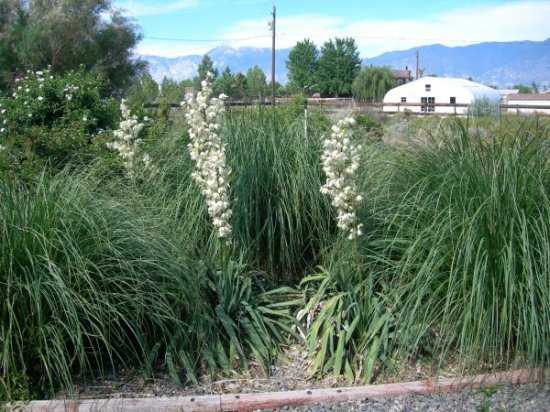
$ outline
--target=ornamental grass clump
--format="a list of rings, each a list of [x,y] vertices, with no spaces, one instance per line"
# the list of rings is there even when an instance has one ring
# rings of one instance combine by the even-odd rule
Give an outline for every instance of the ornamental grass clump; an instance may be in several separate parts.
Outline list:
[[[182,103],[188,109],[185,114],[189,129],[189,140],[188,149],[191,157],[195,164],[195,169],[192,174],[193,179],[201,189],[202,194],[206,200],[209,215],[219,238],[228,240],[231,236],[232,229],[230,221],[232,214],[229,197],[230,188],[229,183],[230,170],[227,165],[225,145],[220,134],[221,118],[224,112],[224,100],[226,96],[222,94],[217,98],[212,97],[212,88],[211,83],[213,75],[209,72],[201,84],[201,89],[196,96],[190,94],[186,96],[186,101]]]
[[[354,142],[351,127],[356,123],[352,117],[346,117],[332,127],[332,133],[324,139],[323,146],[322,163],[324,172],[326,176],[326,182],[321,189],[321,193],[328,195],[332,200],[332,205],[337,209],[337,226],[352,240],[362,235],[362,224],[357,222],[356,209],[363,199],[358,193],[356,178],[356,173],[359,167],[361,146]]]
[[[125,99],[122,99],[120,107],[122,121],[120,122],[119,129],[114,132],[115,141],[107,143],[108,148],[117,151],[129,176],[133,176],[136,165],[139,160],[147,167],[150,165],[150,158],[148,154],[144,154],[140,159],[138,156],[139,146],[143,143],[143,139],[139,137],[145,125],[139,122],[137,116],[133,115],[127,106]]]

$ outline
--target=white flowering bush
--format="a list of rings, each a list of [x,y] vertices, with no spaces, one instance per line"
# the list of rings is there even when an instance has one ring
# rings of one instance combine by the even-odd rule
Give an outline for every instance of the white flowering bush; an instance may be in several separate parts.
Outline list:
[[[229,192],[230,191],[229,180],[230,171],[226,161],[225,145],[220,134],[221,120],[224,110],[224,100],[227,96],[222,94],[218,98],[212,97],[212,74],[209,72],[201,84],[201,89],[195,96],[189,93],[182,104],[186,109],[185,115],[189,129],[189,140],[188,149],[191,157],[195,164],[195,169],[192,175],[193,179],[199,186],[207,204],[209,215],[219,238],[230,239],[232,231],[230,220],[232,215]]]
[[[129,176],[134,176],[136,167],[140,162],[144,168],[151,168],[152,164],[149,154],[143,152],[139,147],[143,144],[143,140],[141,134],[145,126],[145,123],[140,122],[137,116],[133,115],[128,107],[125,99],[122,99],[120,105],[121,117],[121,121],[118,129],[113,132],[115,140],[106,144],[109,149],[117,151]]]
[[[357,221],[356,208],[363,200],[362,196],[358,193],[356,175],[360,162],[360,146],[354,142],[351,128],[355,123],[354,118],[348,117],[339,121],[333,126],[330,134],[324,138],[323,144],[322,165],[326,178],[326,182],[321,188],[321,193],[328,195],[331,199],[331,203],[337,212],[337,227],[347,234],[350,240],[362,235],[363,225]]]
[[[46,167],[60,169],[73,160],[85,161],[97,155],[94,145],[94,138],[100,130],[109,129],[116,125],[117,113],[112,99],[108,98],[103,80],[96,75],[83,70],[57,75],[46,69],[41,71],[29,71],[14,80],[12,87],[0,99],[0,144],[3,148],[0,158],[0,169],[5,169],[20,174],[32,176]]]

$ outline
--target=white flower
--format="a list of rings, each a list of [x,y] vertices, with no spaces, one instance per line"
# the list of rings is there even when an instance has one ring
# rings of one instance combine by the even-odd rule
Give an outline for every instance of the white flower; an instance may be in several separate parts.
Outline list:
[[[43,96],[39,96],[37,99],[40,101],[44,100],[44,97]]]
[[[331,203],[337,210],[337,227],[346,233],[349,239],[354,239],[363,234],[363,225],[357,222],[357,217],[355,211],[358,205],[363,201],[363,197],[357,193],[357,186],[355,174],[359,167],[361,147],[353,142],[351,128],[355,123],[354,118],[348,117],[340,121],[331,128],[332,133],[324,139],[323,144],[322,164],[324,172],[327,178],[325,183],[319,191],[332,199]]]
[[[126,104],[126,100],[122,99],[120,107],[122,119],[119,125],[119,129],[113,132],[115,138],[115,142],[110,142],[106,144],[108,148],[118,151],[120,157],[122,158],[124,166],[129,176],[132,176],[135,168],[138,148],[142,141],[139,137],[144,125],[138,122],[136,118],[132,116],[130,111]],[[151,163],[149,155],[145,154],[141,159],[145,166],[145,167],[149,167]],[[87,121],[87,117],[83,116],[83,121]]]
[[[0,130],[0,134],[1,133],[5,132],[6,129],[5,128],[1,128]]]
[[[187,108],[185,115],[189,128],[189,139],[188,150],[192,159],[195,163],[195,170],[192,174],[192,177],[199,187],[206,201],[208,213],[219,238],[230,239],[232,230],[230,221],[232,214],[229,196],[230,187],[229,182],[230,170],[226,164],[225,145],[219,133],[220,123],[224,111],[223,94],[218,98],[212,98],[212,88],[211,83],[213,75],[208,73],[205,80],[201,82],[202,89],[198,93],[196,97],[191,94],[186,95],[186,101],[181,104]]]

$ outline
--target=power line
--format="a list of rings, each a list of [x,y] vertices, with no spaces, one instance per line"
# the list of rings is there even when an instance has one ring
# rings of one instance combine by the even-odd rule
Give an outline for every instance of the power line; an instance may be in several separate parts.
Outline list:
[[[144,39],[163,41],[195,42],[222,42],[241,41],[272,38],[272,34],[266,34],[264,35],[260,35],[236,38],[214,38],[206,39],[190,38],[168,37],[144,36]],[[426,38],[402,37],[375,36],[361,35],[356,35],[352,38],[359,39],[384,40],[403,41],[428,41],[450,43],[468,43],[485,42],[488,40],[474,39],[448,39]],[[296,35],[288,33],[277,33],[278,36],[292,37],[296,37]],[[337,34],[333,37],[339,37]]]
[[[147,36],[143,36],[144,39],[164,41],[169,41],[192,42],[219,42],[240,41],[251,40],[255,39],[264,38],[270,38],[272,35],[266,34],[267,35],[262,35],[246,37],[238,38],[222,38],[214,39],[216,38],[208,39],[184,38],[161,37]]]

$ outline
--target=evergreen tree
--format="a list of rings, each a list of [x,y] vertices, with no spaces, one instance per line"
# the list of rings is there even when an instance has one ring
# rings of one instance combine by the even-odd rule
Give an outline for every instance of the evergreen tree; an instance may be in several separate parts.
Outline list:
[[[318,76],[319,88],[322,95],[338,97],[339,96],[350,96],[353,81],[357,75],[360,69],[361,61],[354,38],[336,38],[325,43],[322,48],[318,66]]]
[[[383,67],[369,67],[361,70],[353,82],[352,89],[353,97],[360,101],[368,101],[373,102],[378,101],[382,101],[387,91],[395,86],[395,81],[392,73],[390,69]]]
[[[317,48],[313,42],[308,39],[302,41],[297,43],[294,48],[290,51],[286,65],[288,69],[289,88],[301,92],[305,91],[307,93],[311,92],[317,81],[316,77],[319,60],[319,54]]]
[[[202,59],[198,67],[197,71],[198,73],[194,80],[194,86],[196,90],[200,90],[202,80],[204,80],[209,72],[213,74],[213,81],[218,77],[218,71],[214,68],[214,64],[211,58],[206,53]]]

